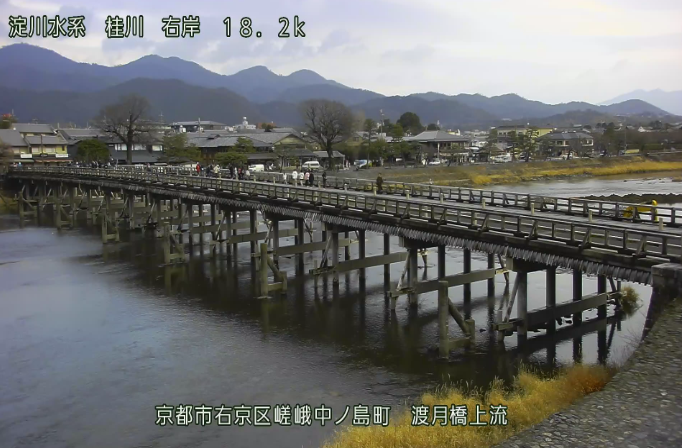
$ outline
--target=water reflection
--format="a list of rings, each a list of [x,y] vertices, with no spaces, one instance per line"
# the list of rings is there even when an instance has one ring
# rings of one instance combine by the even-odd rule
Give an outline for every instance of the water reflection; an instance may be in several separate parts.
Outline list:
[[[369,268],[364,282],[357,273],[344,273],[336,285],[326,276],[290,276],[287,296],[258,301],[254,296],[256,273],[247,245],[240,245],[237,257],[218,247],[214,256],[196,244],[188,263],[164,267],[161,243],[150,234],[121,232],[122,243],[102,246],[98,228],[85,226],[58,232],[49,226],[49,215],[43,228],[30,224],[21,230],[14,216],[0,216],[0,279],[7,293],[0,304],[0,335],[5,343],[0,349],[0,395],[21,405],[21,409],[0,409],[0,435],[12,445],[27,442],[56,424],[49,410],[67,403],[73,420],[56,434],[65,443],[52,443],[48,446],[95,446],[74,436],[79,431],[92,431],[91,414],[98,405],[106,401],[116,415],[126,416],[94,431],[99,442],[124,432],[132,435],[120,446],[137,446],[156,443],[167,446],[265,446],[275,438],[284,446],[318,446],[335,428],[311,428],[304,431],[273,429],[267,433],[249,429],[213,432],[209,442],[198,432],[170,432],[154,427],[150,416],[154,405],[163,402],[297,403],[326,404],[338,409],[359,403],[398,404],[440,384],[465,382],[474,387],[486,387],[494,377],[510,380],[523,360],[546,372],[579,359],[589,362],[624,360],[633,345],[623,334],[640,332],[644,322],[643,310],[622,322],[616,321],[594,331],[581,336],[565,335],[566,325],[549,336],[531,334],[527,344],[518,348],[511,337],[501,346],[489,328],[501,297],[510,293],[503,276],[495,279],[496,295],[489,298],[486,282],[475,283],[467,294],[462,287],[450,288],[451,299],[466,317],[477,321],[476,343],[472,350],[454,352],[448,363],[437,359],[437,302],[435,293],[422,294],[418,310],[410,309],[403,298],[392,313],[381,267]],[[544,273],[530,273],[528,286],[529,310],[545,305]],[[557,270],[557,302],[570,300],[571,272]],[[447,274],[463,271],[462,251],[453,249],[446,252]],[[367,257],[383,253],[383,237],[367,233]],[[435,256],[430,255],[419,277],[425,280],[436,277]],[[473,253],[471,269],[487,268],[487,255]],[[281,257],[280,268],[293,274],[296,258]],[[33,396],[24,392],[38,383],[51,392]],[[393,287],[403,269],[398,263],[390,268]],[[595,278],[584,278],[585,294],[596,290]],[[311,269],[318,254],[304,256],[305,270]],[[635,285],[644,299],[649,288]],[[596,316],[596,311],[587,311],[584,322]],[[357,245],[351,246],[351,257],[357,257]],[[292,238],[281,242],[282,246],[294,243]],[[460,331],[451,324],[452,337]]]

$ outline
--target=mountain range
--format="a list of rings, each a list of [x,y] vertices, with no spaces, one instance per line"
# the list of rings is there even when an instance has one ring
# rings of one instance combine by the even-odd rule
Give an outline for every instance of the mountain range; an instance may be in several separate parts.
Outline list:
[[[636,90],[616,97],[610,100],[600,103],[604,105],[608,105],[632,99],[640,99],[656,106],[673,114],[682,115],[682,90],[678,91],[672,91],[668,92],[660,89],[654,90]]]
[[[34,119],[50,123],[71,122],[82,125],[94,117],[102,106],[114,102],[123,94],[136,93],[146,97],[152,106],[152,115],[162,115],[166,121],[194,120],[198,118],[231,124],[239,122],[244,115],[252,122],[273,121],[279,125],[300,126],[302,122],[297,104],[307,99],[322,98],[339,101],[371,118],[379,119],[381,110],[384,117],[396,120],[404,112],[411,111],[420,116],[424,124],[438,121],[445,126],[465,128],[497,125],[509,120],[547,124],[569,120],[573,123],[589,124],[598,117],[602,120],[617,115],[627,115],[646,120],[655,117],[666,117],[668,112],[640,99],[632,98],[606,105],[574,102],[553,105],[526,99],[514,94],[487,97],[479,94],[448,95],[432,92],[390,97],[376,92],[352,88],[326,78],[310,70],[300,70],[285,76],[278,75],[263,66],[257,66],[229,75],[223,75],[207,70],[198,64],[175,57],[165,58],[154,55],[148,55],[130,63],[113,67],[75,62],[53,51],[27,44],[13,44],[0,49],[0,102],[2,114],[13,110],[20,120],[28,121]]]

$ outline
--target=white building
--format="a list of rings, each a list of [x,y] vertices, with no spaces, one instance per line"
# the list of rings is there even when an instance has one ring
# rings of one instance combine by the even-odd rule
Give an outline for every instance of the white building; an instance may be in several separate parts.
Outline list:
[[[243,119],[242,123],[234,126],[235,129],[240,130],[254,130],[256,129],[256,125],[250,124],[248,123],[247,118],[248,117],[243,117]]]

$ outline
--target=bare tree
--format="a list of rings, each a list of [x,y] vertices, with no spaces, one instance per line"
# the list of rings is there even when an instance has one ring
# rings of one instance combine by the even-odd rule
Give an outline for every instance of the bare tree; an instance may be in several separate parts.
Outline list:
[[[151,127],[147,115],[150,109],[150,105],[146,98],[133,94],[119,98],[118,102],[103,107],[96,118],[97,126],[104,132],[112,136],[118,137],[126,146],[127,163],[132,165],[132,151],[135,144],[147,141]]]
[[[350,135],[354,126],[353,124],[354,120],[351,111],[343,104],[339,102],[319,99],[320,100],[309,100],[302,103],[300,109],[308,131],[309,136],[323,148],[327,151],[330,162],[330,168],[334,169],[333,145],[340,142],[343,138]]]
[[[572,138],[568,140],[569,144],[569,151],[568,158],[573,158],[577,155],[578,157],[582,157],[583,148],[582,145],[582,140],[577,135],[576,138]]]

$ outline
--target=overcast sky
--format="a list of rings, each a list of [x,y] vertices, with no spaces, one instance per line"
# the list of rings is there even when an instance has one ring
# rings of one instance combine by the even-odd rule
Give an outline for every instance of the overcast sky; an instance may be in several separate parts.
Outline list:
[[[192,60],[217,73],[228,74],[256,65],[264,65],[280,75],[306,68],[351,87],[368,89],[392,96],[432,90],[448,94],[479,93],[489,96],[513,92],[530,99],[553,103],[575,100],[599,102],[636,89],[682,90],[682,0],[289,0],[229,1],[213,0],[115,0],[0,0],[0,45],[13,43],[8,37],[8,15],[85,15],[87,31],[86,38],[30,38],[23,41],[49,48],[73,60],[108,65],[124,64],[150,53]],[[131,37],[122,41],[105,39],[105,18],[109,15],[144,15],[145,38]],[[199,15],[202,32],[192,39],[166,39],[161,30],[161,16]],[[298,14],[307,37],[278,39],[281,16],[292,19]],[[238,20],[245,16],[252,18],[254,31],[262,31],[262,37],[240,38]],[[225,37],[224,17],[232,17],[232,38]]]

